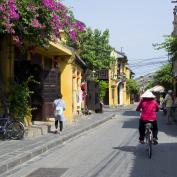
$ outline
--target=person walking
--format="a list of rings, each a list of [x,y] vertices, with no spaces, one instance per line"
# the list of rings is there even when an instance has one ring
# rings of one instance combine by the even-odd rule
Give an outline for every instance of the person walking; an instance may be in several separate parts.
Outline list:
[[[66,108],[66,105],[63,99],[62,98],[62,94],[58,94],[57,97],[58,98],[54,100],[53,105],[54,110],[55,124],[55,131],[56,135],[57,133],[61,134],[63,129],[63,122],[65,121],[64,112]],[[59,125],[59,131],[58,128],[58,123]]]
[[[153,138],[153,142],[154,144],[158,144],[158,138],[157,136],[158,132],[157,117],[156,112],[160,110],[159,109],[157,101],[155,99],[155,95],[153,95],[151,91],[148,90],[142,94],[141,98],[142,98],[139,104],[135,110],[141,112],[140,116],[139,125],[139,140],[142,145],[144,143],[145,131],[145,124],[147,123],[151,123],[152,125]]]
[[[166,116],[167,112],[166,108],[165,95],[161,96],[163,97],[160,105],[161,105],[161,108],[163,112],[164,116]]]
[[[167,123],[168,125],[172,124],[172,106],[173,102],[172,95],[172,90],[168,90],[167,94],[166,95],[164,100],[166,104],[166,108],[167,114],[166,112],[167,119]]]

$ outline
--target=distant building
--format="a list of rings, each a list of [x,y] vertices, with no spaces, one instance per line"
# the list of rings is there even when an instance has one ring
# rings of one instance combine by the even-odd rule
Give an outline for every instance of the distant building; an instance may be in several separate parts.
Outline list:
[[[103,100],[104,105],[114,106],[121,105],[126,105],[130,104],[130,95],[127,93],[126,88],[126,80],[129,79],[130,79],[132,72],[127,66],[127,58],[125,54],[121,52],[114,50],[113,50],[111,54],[111,56],[115,59],[111,66],[112,67],[108,70],[109,69],[104,69],[97,72],[97,76],[99,80],[103,80],[107,82],[109,86],[108,90],[107,88],[106,94]]]

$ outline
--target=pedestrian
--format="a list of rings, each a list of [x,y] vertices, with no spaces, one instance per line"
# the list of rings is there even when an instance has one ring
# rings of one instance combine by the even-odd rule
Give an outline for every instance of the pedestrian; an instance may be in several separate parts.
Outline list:
[[[163,112],[164,116],[166,116],[167,112],[166,107],[165,94],[163,94],[162,97],[161,104],[161,108]]]
[[[157,101],[155,99],[155,95],[153,95],[151,91],[147,90],[146,92],[142,94],[141,98],[142,98],[138,106],[137,107],[136,111],[137,111],[141,112],[140,116],[139,125],[139,139],[141,144],[145,143],[144,142],[145,132],[145,125],[146,123],[150,123],[152,124],[153,140],[154,144],[158,144],[158,137],[157,139],[158,130],[157,119],[156,112],[160,110],[159,109]]]
[[[172,124],[172,106],[173,102],[172,95],[172,90],[168,90],[168,91],[165,97],[166,108],[167,114],[166,112],[167,119],[167,123],[168,125]]]
[[[54,100],[53,105],[54,110],[55,122],[55,133],[57,133],[61,134],[63,129],[63,122],[65,121],[64,112],[66,108],[66,106],[64,100],[62,98],[62,94],[58,94],[57,97],[58,98]],[[58,123],[59,125],[59,131],[58,128]]]

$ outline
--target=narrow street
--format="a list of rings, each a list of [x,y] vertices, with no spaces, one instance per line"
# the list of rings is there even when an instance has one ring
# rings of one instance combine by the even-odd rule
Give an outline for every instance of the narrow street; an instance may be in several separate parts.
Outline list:
[[[4,175],[11,177],[173,177],[177,176],[177,170],[176,166],[177,162],[177,125],[166,125],[165,117],[159,111],[159,143],[157,146],[153,146],[153,150],[152,159],[149,159],[145,150],[145,146],[138,143],[138,133],[137,129],[138,125],[138,113],[130,109],[128,109],[121,112],[117,112],[115,117],[103,124],[86,132],[43,154],[6,174]],[[60,135],[54,135],[54,137]]]

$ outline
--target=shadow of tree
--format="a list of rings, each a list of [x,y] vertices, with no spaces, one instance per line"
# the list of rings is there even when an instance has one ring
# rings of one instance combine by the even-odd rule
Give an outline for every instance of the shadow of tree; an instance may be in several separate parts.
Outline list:
[[[152,157],[153,158],[149,159],[146,150],[145,145],[131,146],[112,147],[115,149],[129,153],[134,153],[132,154],[136,157],[133,160],[132,165],[130,170],[129,168],[129,177],[149,177],[147,176],[154,177],[173,177],[177,176],[177,170],[176,166],[177,162],[177,152],[176,154],[177,147],[177,143],[163,143],[161,144],[156,145],[158,146],[153,146]]]

